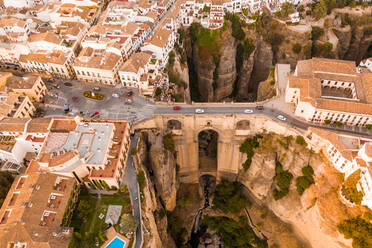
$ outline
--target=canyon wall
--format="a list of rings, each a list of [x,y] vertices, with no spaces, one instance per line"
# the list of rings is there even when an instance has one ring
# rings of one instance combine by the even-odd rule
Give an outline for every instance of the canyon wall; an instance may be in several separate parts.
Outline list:
[[[231,24],[228,20],[222,29],[218,29],[219,35],[218,46],[213,50],[207,50],[203,42],[204,36],[200,39],[185,38],[184,47],[188,56],[188,66],[193,68],[190,72],[190,84],[193,85],[194,91],[198,91],[200,97],[193,101],[217,102],[226,100],[249,101],[256,101],[259,84],[267,78],[274,63],[287,63],[294,69],[298,60],[308,59],[312,57],[323,57],[339,59],[352,60],[358,63],[372,53],[372,24],[364,20],[364,16],[348,14],[348,18],[352,20],[347,26],[343,21],[345,13],[338,13],[336,9],[334,14],[328,16],[320,22],[307,25],[289,26],[283,22],[267,16],[265,20],[257,20],[255,24],[248,25],[241,22],[241,29],[244,33],[244,39],[237,39]],[[240,56],[238,48],[239,44],[243,44],[247,38],[254,46],[254,50],[248,57]],[[312,40],[312,25],[321,27],[323,31],[322,36]],[[324,44],[329,42],[333,45],[331,51],[325,51]],[[198,29],[200,33],[203,28],[198,24],[194,24],[194,27],[187,29],[190,35],[190,29]],[[211,31],[212,36],[216,31]],[[296,51],[295,46],[300,47]]]

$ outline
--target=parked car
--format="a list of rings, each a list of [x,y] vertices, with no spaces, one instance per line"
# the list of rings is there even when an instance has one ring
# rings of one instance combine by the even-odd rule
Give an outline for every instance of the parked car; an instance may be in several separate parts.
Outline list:
[[[284,116],[280,115],[278,115],[277,118],[278,119],[282,121],[286,121],[286,118]]]
[[[72,100],[77,103],[78,101],[79,103],[79,101],[78,97],[74,96],[73,95]]]
[[[69,104],[64,104],[64,111],[67,112],[70,110]]]
[[[253,113],[253,110],[251,109],[246,109],[245,108],[244,113],[249,114]]]
[[[114,94],[113,92],[112,97],[119,98],[119,94],[115,93]]]
[[[96,86],[95,88],[94,86],[92,90],[95,91],[100,91],[102,89],[100,87]]]
[[[260,105],[257,105],[256,108],[258,110],[264,110],[264,106]]]
[[[134,94],[133,91],[129,91],[127,94],[128,97],[134,96],[132,95]]]
[[[173,106],[173,110],[180,110],[182,108],[179,106]]]
[[[71,87],[72,85],[73,84],[69,82],[65,82],[64,85],[67,86]]]
[[[195,108],[195,113],[200,114],[204,113],[204,109],[198,109],[200,108],[196,109]]]
[[[92,118],[99,115],[99,113],[100,112],[96,111],[89,116]]]

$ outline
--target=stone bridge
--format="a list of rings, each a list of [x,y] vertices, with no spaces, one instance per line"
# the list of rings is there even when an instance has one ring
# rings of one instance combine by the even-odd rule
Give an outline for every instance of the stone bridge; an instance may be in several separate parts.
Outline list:
[[[177,163],[179,167],[180,182],[191,183],[198,183],[200,177],[206,174],[212,175],[218,179],[227,178],[231,180],[235,180],[242,165],[246,158],[245,154],[240,153],[239,148],[245,139],[249,136],[264,132],[273,132],[285,135],[297,135],[296,130],[291,129],[282,123],[273,120],[262,115],[234,114],[225,115],[221,114],[212,115],[204,114],[197,115],[197,114],[182,115],[178,114],[166,114],[162,115],[156,115],[151,118],[135,124],[134,128],[137,130],[154,129],[160,130],[163,134],[171,132],[175,143],[175,149],[177,153]],[[200,162],[200,149],[198,138],[201,133],[207,130],[214,130],[217,134],[217,155],[216,153],[217,164],[216,168],[205,168]]]

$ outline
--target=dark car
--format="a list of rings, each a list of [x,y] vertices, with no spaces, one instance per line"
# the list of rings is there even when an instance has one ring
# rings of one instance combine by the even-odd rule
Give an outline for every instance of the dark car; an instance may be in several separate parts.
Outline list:
[[[67,86],[71,87],[72,85],[73,84],[69,82],[65,82],[64,85]]]
[[[132,95],[134,94],[133,91],[129,91],[127,94],[128,97],[134,96]]]
[[[255,109],[260,110],[264,110],[264,106],[260,105],[259,105],[255,107],[257,108]]]
[[[180,110],[182,108],[179,106],[173,106],[173,110]]]
[[[64,111],[67,112],[71,109],[70,108],[68,104],[65,104],[64,107]]]

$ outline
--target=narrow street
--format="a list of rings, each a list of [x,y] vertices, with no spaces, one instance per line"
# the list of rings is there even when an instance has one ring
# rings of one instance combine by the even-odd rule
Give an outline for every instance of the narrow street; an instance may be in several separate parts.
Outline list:
[[[143,240],[142,235],[142,227],[140,199],[139,191],[139,187],[137,181],[137,171],[134,162],[133,157],[130,152],[132,148],[136,148],[138,143],[139,133],[136,132],[132,138],[131,136],[131,142],[128,155],[126,168],[125,169],[124,178],[123,182],[128,185],[128,190],[129,188],[131,200],[134,211],[134,216],[138,221],[139,224],[137,228],[136,233],[135,248],[141,248]]]

